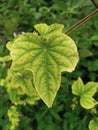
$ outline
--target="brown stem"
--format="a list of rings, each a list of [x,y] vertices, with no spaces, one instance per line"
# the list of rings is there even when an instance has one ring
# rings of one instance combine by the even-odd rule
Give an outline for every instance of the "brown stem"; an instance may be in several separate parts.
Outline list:
[[[96,8],[98,8],[98,6],[96,2],[94,1],[96,0],[91,0],[91,1]]]
[[[64,33],[68,35],[69,34],[78,28],[85,23],[90,19],[98,12],[98,8],[91,13],[85,17],[77,23],[70,27],[70,28]]]

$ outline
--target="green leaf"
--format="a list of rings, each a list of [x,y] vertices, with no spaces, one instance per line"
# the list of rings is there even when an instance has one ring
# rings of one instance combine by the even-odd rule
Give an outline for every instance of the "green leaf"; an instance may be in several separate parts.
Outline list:
[[[93,61],[88,61],[87,64],[88,70],[91,71],[98,71],[98,59],[97,59]]]
[[[79,79],[73,83],[72,88],[72,93],[75,95],[80,96],[84,90],[82,89],[84,89],[84,85],[82,79],[81,78],[77,78]]]
[[[93,54],[90,50],[86,48],[81,48],[83,49],[79,49],[80,57],[85,58],[91,56],[93,56]]]
[[[8,90],[7,88],[9,96],[12,102],[17,105],[18,104],[23,104],[24,102],[25,101],[21,99],[22,96],[23,98],[25,94],[26,98],[25,100],[27,101],[29,98],[29,100],[32,99],[32,102],[29,104],[34,104],[36,101],[40,99],[38,94],[35,89],[32,81],[32,73],[29,71],[23,71],[22,73],[16,72],[15,74],[15,72],[9,75],[11,75],[11,81],[8,85]]]
[[[86,96],[81,96],[80,101],[81,106],[87,109],[91,109],[92,108],[96,105],[98,104],[94,98],[90,97],[85,95]]]
[[[93,43],[97,48],[98,46],[98,35],[97,34],[95,35],[90,38],[93,42]]]
[[[14,86],[14,88],[19,88],[20,87],[23,92],[24,93],[30,96],[32,96],[33,95],[35,90],[34,91],[34,87],[32,83],[32,73],[29,71],[25,71],[22,73],[17,72],[12,78],[11,82],[11,86]]]
[[[94,41],[98,40],[98,35],[95,35],[90,38],[92,40],[96,40]]]
[[[87,97],[92,96],[97,92],[98,84],[98,83],[94,82],[87,82],[89,83],[85,84],[84,88],[85,86],[84,91],[85,92],[81,93],[85,95],[86,93],[86,96],[89,96]]]
[[[20,115],[18,111],[17,111],[15,106],[11,106],[11,107],[8,111],[8,115],[9,119],[11,122],[11,126],[10,130],[15,130],[15,129],[19,124],[19,120],[20,122],[19,117]]]
[[[98,118],[96,118],[92,120],[89,122],[89,130],[98,130]]]
[[[14,42],[10,41],[6,44],[7,49],[9,49],[10,50],[12,46],[12,43]]]
[[[49,26],[46,24],[38,24],[34,26],[37,31],[38,31],[40,35],[49,36],[47,35],[53,34],[58,32],[62,32],[62,31],[64,27],[62,24],[58,24],[57,23],[53,24]]]
[[[58,8],[65,11],[67,7],[66,0],[53,0],[56,4]]]
[[[0,57],[0,62],[6,62],[11,60],[11,56],[9,55],[5,55],[7,56]]]
[[[81,79],[79,77],[78,80],[73,83],[72,88],[72,93],[75,95],[80,96],[80,102],[81,106],[87,109],[91,109],[92,108],[97,104],[98,104],[96,100],[92,97],[97,91],[98,85],[98,83],[92,82],[88,82],[85,86],[83,83]]]
[[[45,26],[46,26],[45,24],[42,29],[42,24],[41,23],[41,28],[39,27],[40,25],[37,25],[35,26],[37,30],[38,31],[42,34],[46,34],[47,31],[47,33],[48,35],[43,36],[39,35],[36,33],[25,33],[25,34],[20,36],[16,39],[14,41],[10,50],[10,53],[12,57],[12,61],[13,60],[11,68],[15,70],[15,69],[19,71],[24,70],[28,70],[32,71],[33,75],[34,85],[37,91],[41,98],[46,104],[49,107],[51,107],[53,103],[55,97],[59,88],[60,88],[61,76],[61,72],[65,71],[72,72],[75,68],[76,65],[78,61],[78,55],[77,48],[74,42],[71,38],[66,35],[61,33],[62,27],[62,25],[59,29],[57,24],[57,30],[54,24],[49,26],[47,25],[49,29],[46,31]],[[43,30],[44,28],[45,30],[45,31]]]
[[[46,24],[38,24],[34,26],[37,31],[42,35],[46,34],[49,28],[50,27]]]
[[[38,97],[36,93],[33,93],[33,96],[29,96],[26,98],[26,102],[29,104],[33,105],[37,103],[35,102],[38,101],[40,99],[39,96]],[[35,92],[36,92],[36,91],[35,90]]]

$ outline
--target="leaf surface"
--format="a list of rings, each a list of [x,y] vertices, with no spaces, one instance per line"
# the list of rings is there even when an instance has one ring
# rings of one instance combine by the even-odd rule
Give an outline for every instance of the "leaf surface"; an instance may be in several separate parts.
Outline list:
[[[25,72],[19,73],[19,72],[11,74],[12,78],[11,77],[11,81],[8,85],[8,93],[10,98],[13,103],[18,104],[23,104],[24,102],[24,100],[20,99],[25,96],[26,96],[26,99],[25,99],[28,103],[27,99],[28,101],[28,99],[33,101],[29,104],[34,104],[36,101],[40,99],[38,93],[36,91],[32,82],[32,72],[28,71],[23,71]]]
[[[53,24],[49,26],[46,24],[38,24],[34,26],[36,30],[41,34],[39,35],[49,36],[47,35],[53,34],[58,32],[62,32],[62,31],[64,27],[62,24],[58,24],[57,23]]]
[[[81,106],[87,109],[91,109],[92,108],[97,104],[98,104],[98,103],[93,97],[93,95],[97,92],[98,84],[98,83],[94,82],[88,82],[88,83],[84,85],[81,78],[77,78],[79,79],[73,83],[72,88],[72,93],[75,95],[80,96],[80,102]]]
[[[14,42],[11,47],[10,52],[13,61],[12,64],[11,68],[13,69],[20,70],[28,70],[32,71],[33,75],[34,85],[38,93],[43,101],[45,102],[48,107],[51,107],[52,105],[57,92],[60,86],[61,78],[61,72],[66,71],[71,72],[74,70],[79,58],[78,57],[77,47],[72,39],[66,35],[62,33],[61,32],[61,31],[63,27],[62,25],[52,25],[49,26],[45,24],[46,25],[43,24],[39,25],[34,26],[39,33],[40,34],[34,33],[24,33],[26,34],[20,36],[14,40]]]
[[[82,80],[80,79],[82,78],[78,78],[78,80],[73,83],[72,88],[72,93],[75,95],[79,96],[83,93],[84,89],[84,85]]]
[[[16,128],[19,124],[19,120],[20,122],[19,117],[20,115],[18,111],[17,111],[15,106],[11,106],[11,107],[8,111],[8,116],[11,123],[11,125],[10,129],[12,130],[16,129]]]
[[[92,120],[89,122],[89,130],[98,130],[98,118],[96,118]]]
[[[89,39],[97,41],[98,39],[98,35],[95,35],[93,36]]]
[[[97,104],[98,104],[96,100],[94,98],[86,96],[81,96],[80,101],[81,106],[87,109],[91,109],[92,108]]]

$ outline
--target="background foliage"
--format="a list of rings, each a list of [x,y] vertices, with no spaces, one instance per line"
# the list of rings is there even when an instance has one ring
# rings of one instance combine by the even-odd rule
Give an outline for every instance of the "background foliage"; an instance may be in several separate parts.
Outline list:
[[[71,38],[76,42],[80,56],[80,60],[75,71],[71,73],[62,73],[62,80],[61,87],[54,102],[53,107],[49,109],[45,105],[42,101],[38,101],[35,105],[31,105],[27,104],[20,105],[16,108],[10,100],[6,87],[6,83],[1,83],[0,90],[0,95],[1,99],[0,104],[0,130],[11,130],[9,129],[16,130],[55,130],[53,129],[62,130],[88,130],[88,125],[89,121],[94,118],[92,116],[98,116],[98,109],[97,107],[90,110],[86,110],[80,106],[78,98],[73,95],[71,91],[71,86],[78,77],[82,78],[84,83],[91,81],[98,82],[98,25],[98,21],[97,19],[98,15],[94,17],[84,25],[74,32],[70,33]],[[5,57],[9,52],[6,47],[7,41],[11,40],[18,34],[25,32],[31,32],[34,30],[33,26],[38,23],[48,23],[46,24],[59,23],[64,24],[65,27],[64,30],[65,31],[72,25],[94,10],[95,8],[90,0],[88,0],[85,2],[82,0],[77,1],[75,0],[35,0],[37,1],[31,0],[16,0],[18,1],[10,0],[1,0],[0,7],[0,79],[6,78],[7,72],[11,64],[9,61],[9,57]],[[98,102],[98,95],[96,92],[95,98]],[[92,126],[93,119],[91,124]]]

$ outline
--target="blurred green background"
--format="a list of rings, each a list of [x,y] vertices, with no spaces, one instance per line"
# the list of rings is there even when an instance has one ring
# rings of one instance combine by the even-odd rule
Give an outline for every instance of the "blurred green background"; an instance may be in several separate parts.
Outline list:
[[[71,73],[62,73],[62,80],[61,87],[54,102],[53,108],[48,109],[42,101],[40,101],[33,106],[29,105],[30,104],[18,107],[22,114],[20,121],[19,127],[14,130],[73,130],[88,130],[88,122],[92,116],[89,112],[84,109],[80,107],[79,102],[77,106],[75,97],[71,94],[71,85],[79,76],[83,79],[84,83],[91,81],[98,81],[98,14],[95,16],[85,24],[78,29],[71,33],[69,36],[75,41],[79,51],[80,59],[75,71]],[[6,43],[11,40],[17,35],[24,32],[31,32],[34,30],[33,26],[38,23],[47,23],[45,24],[59,23],[64,24],[65,28],[64,27],[64,32],[77,22],[87,15],[92,12],[95,8],[91,1],[92,0],[85,0],[87,1],[81,0],[0,0],[0,57],[5,56],[10,53],[6,48]],[[0,106],[0,130],[9,130],[10,123],[7,116],[7,111],[10,105],[6,89],[0,87],[0,99],[1,97]],[[10,65],[9,63],[1,62],[0,60],[0,79],[5,78],[8,68],[9,70]],[[98,99],[97,93],[95,98]],[[95,1],[98,3],[98,0]]]

